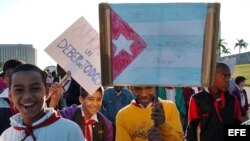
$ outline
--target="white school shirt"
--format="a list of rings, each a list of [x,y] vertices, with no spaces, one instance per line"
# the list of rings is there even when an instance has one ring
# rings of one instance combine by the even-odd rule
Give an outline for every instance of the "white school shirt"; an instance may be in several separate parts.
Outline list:
[[[98,122],[97,113],[93,115],[92,115],[90,119],[84,122],[86,122],[90,120],[95,120],[93,121]],[[92,126],[94,125],[89,125],[88,128],[89,128],[91,137],[91,141],[93,141],[93,132],[92,134],[93,130],[92,132]],[[82,116],[83,117],[85,117],[83,110],[83,109],[82,105],[80,105]]]
[[[242,91],[244,89],[242,89],[238,86],[236,84],[237,89],[238,88],[240,95],[241,99],[240,103],[242,108],[243,107],[244,107],[246,103],[245,101],[245,97]]]
[[[85,141],[85,139],[80,128],[77,124],[72,121],[68,120],[69,119],[60,118],[60,119],[47,126],[39,128],[33,130],[33,133],[36,138],[36,141]],[[19,113],[10,118],[11,122],[11,127],[10,127],[3,132],[0,138],[0,141],[18,141],[24,138],[26,134],[24,130],[19,131],[13,128],[13,126],[24,127],[22,120],[21,114]],[[32,124],[34,126],[39,124],[47,119],[55,112],[54,109],[50,108],[46,108],[46,115],[44,116],[40,119]],[[24,140],[27,141],[33,141],[33,137],[29,136]]]

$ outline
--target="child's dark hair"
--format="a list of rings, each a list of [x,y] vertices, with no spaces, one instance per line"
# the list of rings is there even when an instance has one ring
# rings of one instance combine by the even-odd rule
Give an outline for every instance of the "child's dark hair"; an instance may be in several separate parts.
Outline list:
[[[89,94],[84,88],[80,87],[80,95],[84,100]],[[104,92],[102,85],[101,87],[99,87],[96,91],[97,93],[97,91],[101,92],[102,96]]]
[[[11,89],[12,77],[13,75],[19,72],[25,72],[29,71],[38,72],[40,75],[45,87],[46,87],[46,79],[44,74],[42,70],[36,66],[31,64],[25,64],[21,65],[15,68],[12,73],[10,77],[9,84],[9,89]]]
[[[235,83],[238,85],[242,82],[246,80],[246,78],[242,76],[238,76],[237,78],[236,76]]]
[[[18,66],[23,65],[21,64],[25,64],[25,62],[21,60],[15,59],[11,59],[7,61],[6,61],[3,66],[3,74],[5,74],[7,69],[12,68],[14,69],[15,68]]]
[[[216,63],[216,67],[217,69],[220,68],[224,68],[222,69],[229,68],[229,66],[227,64],[219,62]]]

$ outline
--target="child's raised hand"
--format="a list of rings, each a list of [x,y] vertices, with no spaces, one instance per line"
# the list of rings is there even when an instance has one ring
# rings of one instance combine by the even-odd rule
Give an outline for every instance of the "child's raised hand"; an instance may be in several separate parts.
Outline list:
[[[54,107],[54,109],[57,105],[61,97],[61,94],[62,86],[57,83],[53,83],[49,89],[49,94],[47,98],[48,100],[50,97],[50,102],[49,107]]]
[[[157,127],[164,123],[165,121],[165,116],[163,106],[161,102],[157,102],[157,104],[156,102],[152,110],[151,119],[154,120],[154,126]]]

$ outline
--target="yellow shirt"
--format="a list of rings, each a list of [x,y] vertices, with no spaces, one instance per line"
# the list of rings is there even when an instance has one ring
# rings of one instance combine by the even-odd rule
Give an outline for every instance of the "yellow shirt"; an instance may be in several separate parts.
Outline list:
[[[143,108],[135,106],[132,102],[130,104],[119,111],[116,117],[116,141],[147,141],[147,131],[153,126],[153,122],[151,119],[152,107]],[[180,119],[179,113],[174,103],[166,100],[161,100],[165,113],[166,122],[162,125],[160,127],[162,136],[164,141],[183,141],[184,135],[183,137],[183,132]]]

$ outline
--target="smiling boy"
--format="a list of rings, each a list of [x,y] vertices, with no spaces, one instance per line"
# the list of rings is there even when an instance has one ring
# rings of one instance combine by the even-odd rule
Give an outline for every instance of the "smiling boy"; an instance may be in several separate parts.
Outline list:
[[[59,117],[53,109],[47,108],[45,102],[47,93],[48,95],[48,90],[46,86],[46,79],[41,69],[33,65],[29,64],[24,64],[14,69],[10,77],[9,82],[9,98],[13,103],[15,107],[19,112],[10,118],[11,123],[11,127],[4,131],[0,139],[2,141],[15,141],[19,140],[24,141],[31,141],[29,140],[38,141],[50,140],[71,141],[84,141],[84,138],[79,127],[71,121]]]
[[[103,87],[99,87],[93,94],[89,94],[87,91],[82,88],[80,89],[80,93],[79,100],[81,104],[82,105],[78,105],[74,104],[59,111],[60,115],[65,118],[70,119],[78,124],[82,131],[87,141],[113,141],[114,136],[113,133],[113,126],[111,121],[102,114],[99,111],[101,107],[102,103],[103,95]],[[55,107],[59,100],[60,96],[60,88],[57,84],[53,84],[51,89],[53,89],[54,93],[50,102],[50,107]]]

